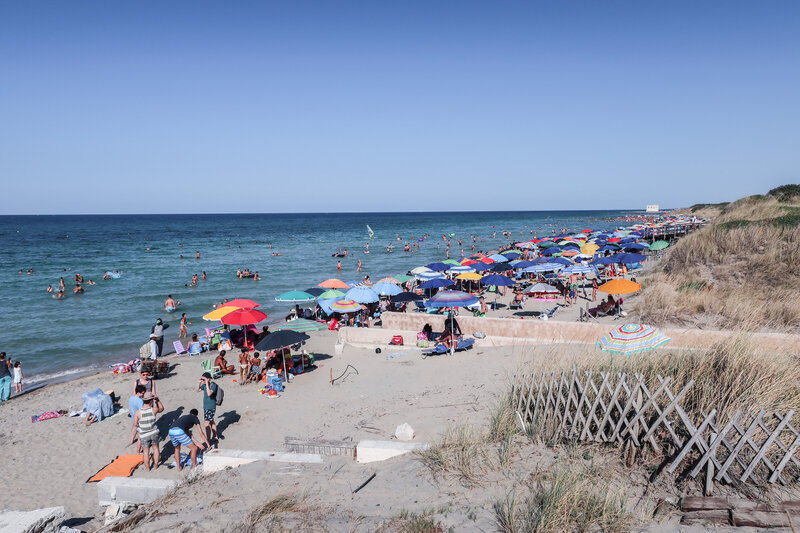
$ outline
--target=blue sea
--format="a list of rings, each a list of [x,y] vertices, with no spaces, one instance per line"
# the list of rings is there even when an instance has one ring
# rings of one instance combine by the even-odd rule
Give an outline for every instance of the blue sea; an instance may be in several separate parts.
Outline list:
[[[273,322],[287,315],[290,305],[275,303],[275,296],[288,290],[312,288],[325,279],[361,280],[365,274],[375,281],[445,257],[442,235],[452,235],[451,257],[459,259],[462,247],[465,255],[472,254],[472,235],[478,239],[475,250],[488,251],[506,243],[550,235],[556,230],[580,231],[585,228],[611,229],[622,225],[615,217],[639,213],[634,211],[555,211],[541,212],[337,213],[198,215],[0,216],[0,309],[2,313],[2,337],[0,351],[21,362],[28,383],[94,370],[137,357],[140,346],[148,339],[151,324],[159,317],[171,325],[165,339],[165,349],[177,338],[180,313],[187,312],[190,332],[203,332],[208,323],[201,318],[224,298],[242,297],[257,300]],[[64,300],[57,300],[45,289],[51,284],[57,292],[60,277],[64,278],[67,289]],[[75,273],[97,284],[84,286],[86,293],[73,295]],[[237,267],[259,271],[262,281],[236,278]],[[165,313],[163,303],[169,294],[183,303],[175,313]],[[338,272],[337,259],[331,256],[341,249],[350,252]],[[421,244],[418,252],[403,252],[403,244],[412,240]],[[101,280],[103,272],[116,270],[122,273],[119,279]],[[192,275],[206,272],[206,280],[189,287]],[[367,224],[374,230],[374,238],[368,240]],[[359,258],[363,264],[363,273],[355,271]],[[387,245],[394,244],[394,253],[386,253]],[[17,273],[33,268],[33,274]],[[368,242],[371,254],[363,253]]]

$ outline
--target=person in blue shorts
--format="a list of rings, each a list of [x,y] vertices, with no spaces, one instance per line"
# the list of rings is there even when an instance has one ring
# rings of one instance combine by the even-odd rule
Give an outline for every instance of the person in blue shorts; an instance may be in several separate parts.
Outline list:
[[[203,401],[205,436],[207,442],[217,439],[217,429],[214,420],[216,408],[216,393],[218,389],[217,384],[212,381],[210,373],[204,372],[198,382],[197,392],[203,391]]]
[[[168,433],[172,444],[175,450],[175,458],[178,470],[182,470],[180,452],[182,446],[189,447],[192,467],[195,468],[197,464],[197,450],[204,445],[194,439],[191,432],[192,428],[196,428],[197,432],[202,438],[205,444],[205,448],[210,448],[210,444],[200,424],[198,417],[198,410],[192,409],[189,414],[178,418],[173,424]]]

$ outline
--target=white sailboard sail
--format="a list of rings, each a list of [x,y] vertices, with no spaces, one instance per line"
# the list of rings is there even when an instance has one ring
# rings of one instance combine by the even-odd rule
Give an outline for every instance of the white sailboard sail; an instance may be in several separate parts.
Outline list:
[[[374,233],[370,226],[368,225],[366,225],[367,230],[369,234],[369,238],[371,239],[374,237]]]

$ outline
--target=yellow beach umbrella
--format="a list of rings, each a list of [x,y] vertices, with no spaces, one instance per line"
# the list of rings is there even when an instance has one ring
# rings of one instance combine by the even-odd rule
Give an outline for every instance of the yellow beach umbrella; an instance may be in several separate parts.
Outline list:
[[[600,248],[598,244],[592,243],[587,243],[589,244],[584,244],[580,249],[581,253],[587,255],[594,255],[596,251]]]
[[[468,272],[459,275],[455,278],[458,279],[464,280],[475,281],[482,279],[482,275],[476,272]]]
[[[203,316],[204,320],[219,320],[223,317],[232,312],[241,308],[236,306],[222,306]]]
[[[638,291],[642,288],[639,283],[624,279],[614,279],[603,284],[598,287],[599,291],[609,294],[630,294]]]

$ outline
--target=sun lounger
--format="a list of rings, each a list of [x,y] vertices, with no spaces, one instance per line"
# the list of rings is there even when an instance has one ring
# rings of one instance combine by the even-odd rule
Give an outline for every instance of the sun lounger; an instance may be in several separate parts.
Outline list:
[[[438,343],[430,350],[423,352],[423,358],[430,356],[446,354],[450,351],[443,343]],[[475,340],[471,338],[463,339],[457,341],[454,348],[455,352],[466,350],[472,348],[475,342]]]
[[[216,366],[213,366],[211,359],[206,359],[202,361],[202,368],[204,372],[208,372],[211,375],[212,379],[217,379],[222,375],[220,367]]]
[[[173,344],[174,348],[177,355],[181,355],[187,353],[187,351],[183,346],[181,340],[177,340],[173,342]]]
[[[539,318],[543,320],[548,320],[553,317],[556,312],[557,312],[559,308],[558,304],[552,308],[548,310],[546,310],[540,314]]]

